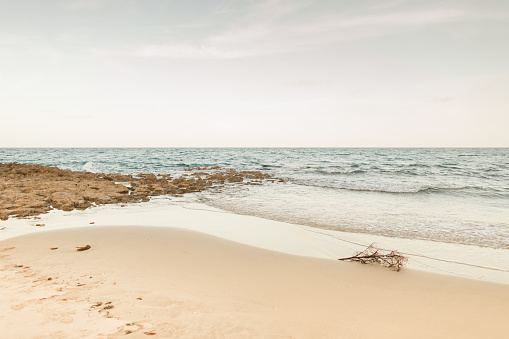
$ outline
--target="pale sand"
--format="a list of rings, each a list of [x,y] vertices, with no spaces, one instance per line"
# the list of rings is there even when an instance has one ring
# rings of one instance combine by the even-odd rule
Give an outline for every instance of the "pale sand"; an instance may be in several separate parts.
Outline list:
[[[206,205],[185,200],[179,202],[176,198],[161,198],[138,204],[98,206],[88,210],[67,212],[54,210],[38,219],[10,219],[6,221],[0,221],[0,241],[24,234],[44,232],[48,230],[65,229],[84,226],[97,227],[112,225],[167,226],[190,229],[253,246],[298,255],[333,259],[350,256],[366,248],[370,243],[375,243],[382,248],[401,251],[409,256],[408,267],[432,272],[501,283],[509,285],[509,250],[428,241],[332,231],[280,222],[256,217],[229,213]],[[492,267],[497,269],[487,269],[482,267]],[[44,227],[37,226],[43,223]]]
[[[189,230],[165,227],[92,227],[42,232],[0,241],[1,272],[0,291],[0,325],[2,338],[47,338],[108,337],[123,336],[145,338],[152,333],[157,333],[153,337],[197,338],[389,338],[507,338],[507,316],[509,312],[509,286],[505,285],[433,274],[408,269],[398,272],[380,267],[293,255],[257,248]],[[91,249],[77,253],[76,246],[91,245]]]

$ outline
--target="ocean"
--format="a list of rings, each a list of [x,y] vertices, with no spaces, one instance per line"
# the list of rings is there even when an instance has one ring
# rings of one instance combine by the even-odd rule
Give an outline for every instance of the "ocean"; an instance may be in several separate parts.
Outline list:
[[[48,165],[70,170],[109,173],[165,173],[180,175],[189,167],[217,166],[265,172],[284,179],[285,183],[268,183],[257,186],[230,185],[220,190],[191,193],[190,199],[231,212],[324,229],[448,243],[473,245],[498,249],[509,249],[509,148],[246,148],[2,148],[0,152],[0,163],[11,162]]]

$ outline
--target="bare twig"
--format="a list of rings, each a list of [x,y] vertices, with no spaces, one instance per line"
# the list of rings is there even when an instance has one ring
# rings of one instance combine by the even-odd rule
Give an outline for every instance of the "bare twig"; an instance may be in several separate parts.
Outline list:
[[[381,250],[374,247],[374,244],[371,244],[364,250],[351,257],[337,259],[344,261],[357,261],[363,264],[368,264],[377,263],[381,265],[392,269],[398,271],[405,265],[408,260],[409,259],[396,251],[392,251],[390,252]]]

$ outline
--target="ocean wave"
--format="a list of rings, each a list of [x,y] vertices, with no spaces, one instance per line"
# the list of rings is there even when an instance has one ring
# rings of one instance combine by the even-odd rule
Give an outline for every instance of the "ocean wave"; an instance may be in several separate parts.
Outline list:
[[[412,164],[408,164],[405,166],[412,167],[420,167],[427,168],[431,167],[430,165],[421,163],[410,163]]]
[[[87,161],[82,167],[82,171],[89,172],[93,172],[91,173],[97,172],[96,164],[94,162],[90,161]]]
[[[314,184],[306,182],[307,183],[296,183],[296,184],[305,186],[326,188],[353,191],[378,192],[377,193],[404,194],[415,194],[425,192],[436,192],[454,190],[460,190],[467,189],[467,186],[435,187],[428,186],[410,187],[392,187],[384,186],[386,187],[364,186],[350,186],[332,185]]]
[[[401,169],[403,170],[385,171],[380,171],[381,173],[385,173],[397,175],[401,174],[403,175],[422,176],[426,176],[422,173],[421,173],[407,169]]]
[[[457,165],[459,164],[455,164],[445,163],[444,164],[440,164],[436,166],[440,168],[450,169],[465,170]]]
[[[388,188],[368,187],[330,187],[332,188],[343,189],[341,190],[359,191],[374,192],[383,193],[402,194],[409,193],[415,193],[424,192],[429,190],[432,189],[428,187],[410,188]]]
[[[335,170],[321,169],[317,169],[317,173],[319,173],[329,175],[341,174],[342,175],[354,174],[363,173],[366,171],[358,169],[353,169]]]
[[[356,191],[368,191],[386,193],[405,194],[409,194],[407,193],[413,194],[425,192],[436,192],[452,190],[461,190],[467,188],[466,186],[462,187],[432,187],[422,186],[424,187],[408,188],[376,188],[370,187],[372,188],[360,187],[339,187],[337,188]]]

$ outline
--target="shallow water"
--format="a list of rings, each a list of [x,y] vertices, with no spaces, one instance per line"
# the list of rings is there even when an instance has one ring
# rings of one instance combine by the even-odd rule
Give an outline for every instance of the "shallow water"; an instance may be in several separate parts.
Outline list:
[[[203,192],[197,196],[200,201],[233,212],[327,229],[414,239],[420,239],[509,249],[509,149],[366,149],[340,148],[310,149],[293,148],[255,149],[238,148],[220,149],[215,148],[187,149],[83,149],[0,149],[0,162],[38,163],[68,169],[111,173],[115,172],[128,173],[146,172],[161,173],[181,173],[185,168],[199,166],[215,166],[230,167],[242,170],[259,170],[287,179],[286,183],[270,184],[258,186],[231,187],[220,192]]]

